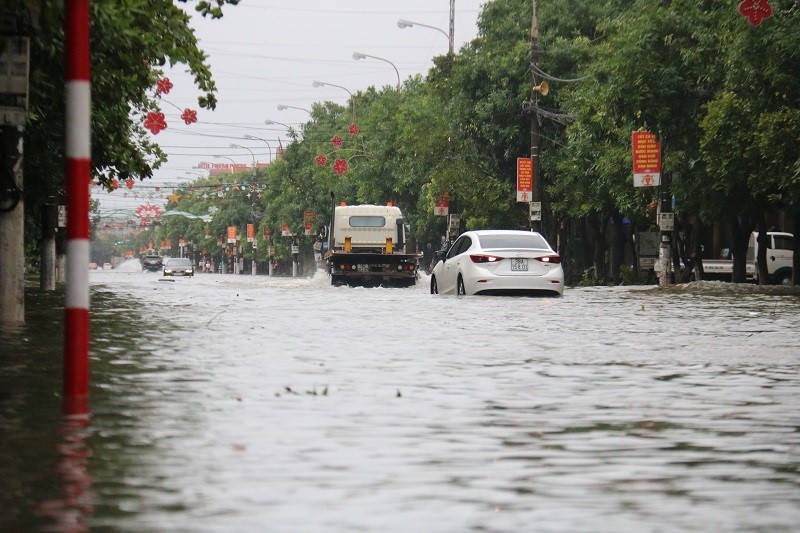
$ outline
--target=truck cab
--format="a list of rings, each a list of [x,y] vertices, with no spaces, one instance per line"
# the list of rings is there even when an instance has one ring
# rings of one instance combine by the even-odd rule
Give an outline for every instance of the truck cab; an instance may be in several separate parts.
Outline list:
[[[793,243],[793,234],[784,232],[767,232],[768,242],[768,247],[766,257],[767,265],[767,269],[770,279],[770,283],[779,284],[786,284],[791,283],[794,244]],[[751,236],[750,244],[747,253],[747,261],[748,265],[752,264],[755,272],[758,242],[757,241],[758,233],[754,232]]]

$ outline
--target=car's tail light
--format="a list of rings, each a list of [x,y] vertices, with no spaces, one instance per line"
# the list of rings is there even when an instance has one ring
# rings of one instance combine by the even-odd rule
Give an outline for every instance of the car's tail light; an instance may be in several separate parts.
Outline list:
[[[552,255],[548,255],[536,258],[536,260],[537,260],[544,263],[553,264],[558,264],[561,262],[561,258],[558,254],[554,254]]]
[[[500,261],[504,258],[496,256],[481,254],[471,254],[470,259],[475,263],[492,263]]]

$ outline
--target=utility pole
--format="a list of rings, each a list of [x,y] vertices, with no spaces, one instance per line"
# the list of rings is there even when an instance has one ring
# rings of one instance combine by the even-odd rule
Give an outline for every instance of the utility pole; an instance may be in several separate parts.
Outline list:
[[[672,194],[671,190],[672,182],[672,175],[667,173],[662,173],[659,194],[659,200],[658,219],[660,234],[659,261],[662,270],[658,274],[659,286],[669,286],[672,282],[672,257],[671,253],[672,245],[672,233],[674,229],[674,215],[672,205]]]
[[[530,153],[532,161],[532,203],[539,206],[539,212],[541,212],[541,189],[540,166],[540,148],[539,119],[537,111],[537,103],[538,99],[535,66],[538,60],[539,52],[538,53],[539,30],[537,15],[536,0],[532,0],[531,45],[531,100]],[[541,216],[538,220],[531,220],[531,229],[535,231],[540,231],[541,227]],[[533,218],[533,209],[531,209],[531,218]],[[538,92],[547,92],[540,89]]]
[[[449,54],[452,56],[454,52],[454,46],[455,18],[455,0],[450,0],[449,30]]]

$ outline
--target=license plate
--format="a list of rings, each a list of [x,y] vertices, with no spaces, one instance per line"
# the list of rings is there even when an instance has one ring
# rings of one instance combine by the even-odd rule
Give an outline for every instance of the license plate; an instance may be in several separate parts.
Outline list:
[[[512,258],[511,265],[511,271],[528,271],[528,258]]]

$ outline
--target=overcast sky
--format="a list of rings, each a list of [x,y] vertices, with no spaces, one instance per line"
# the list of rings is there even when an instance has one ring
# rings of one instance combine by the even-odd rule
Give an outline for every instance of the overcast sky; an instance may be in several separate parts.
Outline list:
[[[310,109],[314,103],[327,100],[345,105],[349,97],[347,90],[330,86],[316,88],[311,84],[316,80],[341,86],[353,93],[370,87],[396,86],[397,80],[396,66],[401,80],[429,71],[434,56],[447,54],[450,0],[271,0],[242,0],[238,6],[225,6],[223,19],[212,20],[193,15],[193,23],[201,48],[206,51],[218,89],[218,104],[215,111],[202,110],[197,105],[198,93],[181,67],[167,73],[174,87],[163,99],[168,128],[153,137],[169,156],[169,161],[156,171],[155,180],[136,183],[130,192],[124,185],[112,194],[93,193],[102,198],[103,209],[132,209],[148,200],[134,197],[134,193],[153,195],[152,203],[163,204],[162,194],[147,187],[196,179],[205,172],[196,168],[202,162],[252,164],[253,158],[262,163],[274,158],[275,148],[287,142],[286,128],[279,125],[264,125],[266,119],[297,128],[309,118],[305,111],[292,108],[278,110],[279,105]],[[484,0],[455,0],[455,51],[477,36],[476,22]],[[180,118],[180,110],[187,107],[198,110],[198,122],[187,126]],[[435,27],[443,31],[418,26],[402,29],[396,24],[401,18]],[[354,61],[354,51],[381,58],[391,63],[371,58]],[[230,148],[231,143],[245,146],[251,150]],[[264,140],[246,140],[247,134]],[[192,10],[194,1],[185,5]]]

